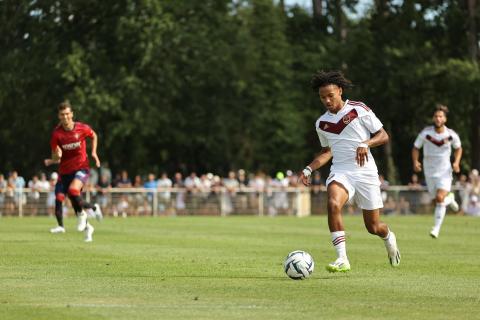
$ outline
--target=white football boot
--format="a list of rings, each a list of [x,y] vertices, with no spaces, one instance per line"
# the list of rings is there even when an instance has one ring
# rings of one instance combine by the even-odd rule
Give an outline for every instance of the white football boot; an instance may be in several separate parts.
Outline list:
[[[99,205],[97,204],[94,205],[95,209],[94,212],[95,214],[95,218],[98,220],[96,221],[101,221],[103,218],[103,214],[101,209]]]
[[[439,232],[441,231],[437,228],[433,227],[430,233],[430,236],[435,239],[437,239],[439,236]]]
[[[450,201],[449,206],[454,212],[458,212],[459,210],[459,204],[456,202],[454,193],[453,192],[449,192],[445,198],[446,199],[448,198],[447,202],[449,199]]]
[[[87,226],[87,213],[83,210],[78,214],[78,218],[77,231],[82,232],[80,231],[84,231]]]
[[[386,248],[389,261],[392,267],[396,267],[399,266],[401,258],[400,252],[397,245],[396,238],[395,234],[391,231],[390,230],[390,235],[388,239],[389,240],[384,240],[384,243]]]
[[[94,228],[91,224],[87,223],[85,230],[85,242],[92,242],[93,240],[92,236],[94,232]]]
[[[57,233],[65,233],[65,228],[61,226],[58,226],[50,229],[50,233],[56,234]]]

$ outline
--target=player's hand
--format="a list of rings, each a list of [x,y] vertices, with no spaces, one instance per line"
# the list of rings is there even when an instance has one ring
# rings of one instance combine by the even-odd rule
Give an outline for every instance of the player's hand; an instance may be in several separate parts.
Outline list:
[[[365,162],[368,162],[368,145],[367,145],[363,143],[359,145],[356,151],[356,161],[359,166],[363,167],[365,164]]]
[[[453,167],[453,171],[456,173],[459,173],[460,171],[460,167],[459,163],[454,162],[452,166]]]
[[[310,177],[305,176],[303,173],[300,173],[298,180],[302,182],[304,184],[302,185],[309,186],[311,184]]]
[[[413,164],[413,168],[414,172],[421,172],[422,170],[422,165],[419,161],[415,161]]]
[[[309,166],[307,166],[300,174],[298,180],[302,182],[305,186],[309,186],[311,182],[310,181],[312,171],[313,171],[311,167]]]
[[[48,167],[49,166],[53,164],[53,160],[51,159],[44,159],[44,165]]]
[[[53,153],[55,156],[55,158],[60,159],[62,156],[62,150],[58,145],[53,152]]]
[[[99,168],[101,163],[100,162],[100,161],[97,154],[95,153],[93,153],[91,154],[93,159],[95,160],[95,164],[97,168]]]

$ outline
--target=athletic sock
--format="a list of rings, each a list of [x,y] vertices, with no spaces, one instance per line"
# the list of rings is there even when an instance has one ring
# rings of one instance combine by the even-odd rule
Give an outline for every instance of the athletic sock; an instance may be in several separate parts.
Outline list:
[[[436,204],[434,215],[434,227],[436,230],[440,230],[441,227],[445,216],[446,210],[446,205],[443,203],[438,204],[438,203]]]
[[[338,259],[339,258],[347,258],[346,252],[345,233],[344,231],[337,231],[335,232],[331,232],[332,242],[333,245],[336,251]]]
[[[75,211],[77,214],[81,212],[84,209],[92,209],[95,207],[94,206],[87,202],[83,200],[81,196],[79,195],[69,195],[71,201]]]
[[[386,236],[382,238],[385,242],[388,242],[390,238],[390,234],[391,234],[389,227],[388,230],[387,228],[388,232]]]
[[[56,200],[55,203],[55,215],[58,225],[62,227],[64,226],[63,223],[63,202],[61,201]]]

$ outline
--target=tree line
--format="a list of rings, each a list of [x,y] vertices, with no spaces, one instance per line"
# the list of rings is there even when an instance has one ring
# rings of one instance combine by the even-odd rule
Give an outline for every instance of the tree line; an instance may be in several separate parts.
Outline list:
[[[391,136],[391,143],[375,151],[380,170],[391,182],[406,182],[411,174],[410,151],[416,135],[430,121],[435,103],[447,104],[450,109],[448,126],[459,132],[465,151],[463,169],[480,168],[480,73],[478,67],[478,24],[479,10],[475,0],[398,1],[376,0],[365,12],[355,13],[358,0],[312,0],[311,7],[289,6],[284,1],[262,0],[106,0],[60,1],[46,0],[28,1],[0,0],[0,151],[0,171],[16,169],[28,175],[42,169],[42,159],[48,156],[50,133],[57,122],[56,107],[64,98],[73,102],[76,120],[90,124],[99,135],[99,156],[115,170],[126,169],[131,172],[192,170],[224,173],[230,168],[271,171],[302,168],[320,149],[314,126],[315,121],[324,111],[316,93],[310,89],[309,80],[316,70],[341,69],[356,86],[344,94],[346,98],[364,101],[381,119]]]

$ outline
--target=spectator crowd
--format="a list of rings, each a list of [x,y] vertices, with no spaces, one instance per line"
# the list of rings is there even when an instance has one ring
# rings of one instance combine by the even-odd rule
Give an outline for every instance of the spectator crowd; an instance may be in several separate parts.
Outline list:
[[[154,204],[160,213],[168,213],[173,210],[179,212],[186,209],[188,202],[195,207],[208,209],[208,204],[212,197],[222,195],[222,211],[228,214],[241,209],[246,212],[254,198],[255,194],[263,193],[267,195],[267,214],[274,215],[288,210],[292,205],[287,189],[299,186],[297,174],[291,170],[277,172],[273,177],[260,171],[253,173],[248,173],[242,169],[230,172],[224,177],[211,173],[198,174],[194,172],[185,175],[181,172],[176,172],[170,177],[165,171],[158,175],[151,173],[131,176],[125,169],[114,175],[106,165],[98,170],[92,169],[85,189],[91,201],[98,203],[105,211],[115,216],[140,215],[152,214]],[[5,176],[0,173],[0,214],[13,215],[17,212],[20,202],[29,215],[36,215],[40,208],[45,208],[49,215],[53,215],[55,202],[54,188],[59,176],[55,171],[48,176],[45,172],[34,175],[28,182],[16,171],[11,171]],[[405,214],[425,212],[423,206],[430,205],[430,198],[427,193],[418,191],[425,190],[425,186],[416,174],[413,174],[409,183],[398,192],[391,192],[389,182],[380,174],[380,178],[385,214]],[[474,216],[480,216],[480,180],[478,170],[474,169],[467,174],[460,175],[454,186],[461,204],[461,213]],[[318,170],[312,176],[312,206],[324,204],[325,181]],[[355,213],[359,210],[349,205],[346,212]]]

